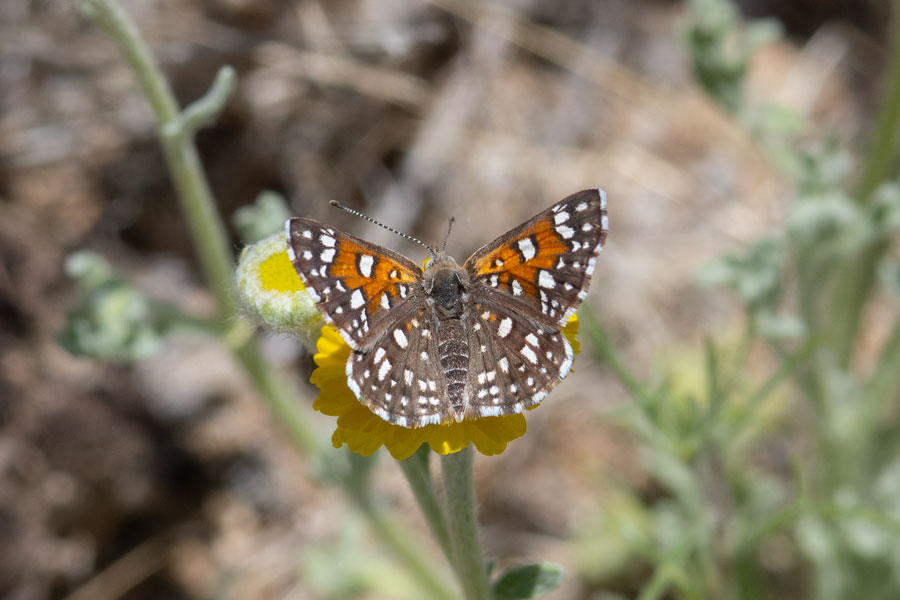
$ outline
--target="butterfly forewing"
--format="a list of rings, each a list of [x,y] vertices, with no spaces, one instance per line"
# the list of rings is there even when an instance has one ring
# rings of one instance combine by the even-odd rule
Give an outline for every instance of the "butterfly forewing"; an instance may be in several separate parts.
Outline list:
[[[563,326],[586,295],[590,283],[596,257],[604,244],[608,229],[605,192],[594,189],[573,194],[477,251],[464,263],[475,286],[475,291],[523,311],[538,322],[559,327]]]
[[[408,259],[392,251],[360,239],[313,220],[304,218],[293,218],[286,223],[289,254],[293,265],[328,322],[336,328],[353,349],[366,348],[381,336],[395,322],[418,312],[424,303],[421,281],[421,269]]]

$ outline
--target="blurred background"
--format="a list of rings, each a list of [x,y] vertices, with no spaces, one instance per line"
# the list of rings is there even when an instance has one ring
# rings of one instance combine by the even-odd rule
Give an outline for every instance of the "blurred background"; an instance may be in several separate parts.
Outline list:
[[[633,598],[900,598],[897,545],[877,536],[896,527],[896,505],[860,522],[802,525],[796,465],[807,466],[814,488],[840,505],[849,480],[815,488],[822,470],[816,409],[784,385],[761,413],[723,412],[755,432],[738,448],[715,446],[697,462],[695,449],[672,444],[663,453],[654,428],[670,427],[671,440],[690,440],[717,355],[709,347],[737,348],[756,317],[752,298],[704,284],[734,282],[719,257],[755,247],[769,235],[788,240],[794,199],[816,169],[818,182],[839,190],[852,177],[873,133],[890,56],[890,3],[885,0],[128,0],[125,3],[184,106],[204,94],[221,65],[234,65],[238,87],[217,122],[196,136],[216,201],[227,224],[264,190],[284,195],[291,214],[311,216],[407,254],[418,263],[426,252],[396,236],[327,206],[332,198],[432,244],[438,244],[452,215],[457,221],[447,249],[460,261],[475,249],[570,193],[602,186],[608,193],[611,231],[585,305],[597,317],[582,330],[583,351],[573,373],[528,420],[528,433],[499,457],[477,457],[476,474],[486,553],[502,564],[549,559],[567,567],[563,586],[547,597],[578,600]],[[66,0],[5,0],[0,4],[0,598],[422,598],[397,564],[384,553],[336,489],[323,485],[262,404],[221,341],[185,330],[173,335],[145,332],[132,356],[74,357],[60,342],[69,333],[85,298],[77,279],[92,269],[111,269],[129,291],[205,318],[214,312],[160,150],[151,110],[114,45]],[[772,325],[783,345],[751,341],[735,371],[755,390],[803,344],[802,324],[785,317]],[[853,372],[868,373],[887,341],[897,298],[885,292],[864,315]],[[400,472],[386,454],[372,481],[393,513],[426,540],[427,532]],[[265,355],[288,374],[303,391],[296,401],[310,406],[317,392],[307,382],[313,361],[301,344],[288,336],[267,336]],[[609,368],[609,346],[644,386],[643,401]],[[873,473],[871,490],[896,490],[900,470]],[[682,412],[655,422],[653,409],[636,416],[630,406],[677,406]],[[793,510],[768,529],[752,535],[739,527]],[[713,509],[693,515],[682,481]],[[247,239],[236,226],[229,229],[235,257]],[[883,414],[897,416],[895,387]],[[334,420],[319,416],[322,435],[330,435]]]

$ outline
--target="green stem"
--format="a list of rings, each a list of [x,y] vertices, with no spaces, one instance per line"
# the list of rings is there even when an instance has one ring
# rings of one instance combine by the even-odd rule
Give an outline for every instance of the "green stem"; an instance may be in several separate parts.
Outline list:
[[[895,394],[900,386],[900,335],[900,315],[895,320],[890,336],[881,351],[878,364],[873,374],[866,384],[866,396],[876,408],[881,408]]]
[[[881,183],[891,175],[890,170],[893,161],[896,156],[900,131],[900,0],[894,0],[891,12],[893,16],[892,31],[893,38],[885,98],[875,126],[875,137],[865,160],[857,192],[857,201],[862,205],[867,204]],[[833,320],[835,358],[839,367],[845,367],[849,364],[863,309],[877,278],[878,263],[890,245],[885,241],[877,241],[864,248],[860,254],[843,266],[835,286],[834,307],[837,318]]]
[[[482,553],[473,480],[473,453],[471,445],[462,450],[442,457],[442,472],[447,502],[447,512],[451,545],[457,572],[467,600],[490,600],[491,594],[484,558]]]
[[[415,498],[435,539],[452,565],[454,561],[447,523],[434,489],[429,466],[431,451],[427,444],[423,444],[411,458],[398,462],[409,484]]]
[[[458,600],[457,594],[444,583],[443,578],[438,576],[434,570],[430,561],[424,558],[425,554],[418,548],[409,543],[409,536],[395,525],[381,510],[376,509],[369,497],[352,497],[355,501],[355,505],[366,518],[370,527],[384,545],[388,547],[395,556],[402,560],[408,572],[415,577],[422,589],[428,592],[427,597],[439,600]]]
[[[178,104],[160,69],[130,17],[114,0],[85,0],[79,4],[85,14],[115,40],[135,74],[156,117],[165,158],[183,211],[191,229],[202,270],[215,296],[222,320],[229,323],[236,315],[237,306],[233,285],[233,267],[230,246],[206,179],[203,175],[198,154],[185,128],[178,126],[183,122]]]
[[[195,129],[211,122],[222,109],[234,85],[234,72],[229,66],[221,69],[210,92],[182,113],[159,67],[127,13],[113,0],[81,0],[78,5],[81,11],[116,42],[134,72],[155,115],[167,164],[191,233],[202,271],[216,299],[220,324],[235,324],[240,319],[233,281],[234,268],[230,246],[193,141]],[[234,355],[244,368],[260,396],[284,426],[295,446],[316,461],[324,456],[326,449],[310,419],[296,400],[295,390],[265,362],[252,339],[231,345]],[[423,558],[425,554],[413,546],[382,512],[375,509],[368,490],[343,480],[340,486],[367,519],[374,533],[403,563],[430,597],[450,600],[456,597],[442,582],[442,576]]]
[[[270,367],[257,350],[255,343],[251,342],[235,350],[235,355],[244,368],[260,397],[279,422],[286,430],[293,444],[301,451],[314,460],[318,460],[327,449],[311,421],[298,407],[298,395],[292,385],[279,373]]]
[[[866,158],[861,175],[857,192],[857,198],[860,203],[867,203],[874,192],[886,177],[895,153],[900,122],[900,0],[894,0],[892,8],[892,32],[893,36],[885,99],[875,125],[875,136]]]
[[[641,382],[628,368],[619,355],[602,325],[590,309],[586,306],[582,306],[579,311],[579,317],[584,323],[585,330],[589,337],[594,351],[607,367],[610,368],[631,396],[641,398],[646,394]]]

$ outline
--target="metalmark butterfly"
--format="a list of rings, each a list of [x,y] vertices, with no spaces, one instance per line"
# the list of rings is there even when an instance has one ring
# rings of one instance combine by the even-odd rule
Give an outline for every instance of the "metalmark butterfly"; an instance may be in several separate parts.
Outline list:
[[[348,385],[360,401],[385,421],[409,428],[473,418],[513,414],[541,401],[551,389],[569,373],[573,358],[572,347],[560,331],[587,293],[596,258],[605,241],[608,229],[605,192],[595,189],[575,193],[481,248],[460,267],[453,258],[426,245],[434,257],[423,270],[407,257],[307,218],[293,218],[286,223],[289,255],[297,271],[327,322],[335,327],[353,350],[346,366]]]

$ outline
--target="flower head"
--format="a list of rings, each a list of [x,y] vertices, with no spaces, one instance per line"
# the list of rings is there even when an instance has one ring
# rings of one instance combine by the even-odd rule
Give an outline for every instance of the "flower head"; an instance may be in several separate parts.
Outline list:
[[[299,335],[311,346],[319,334],[323,319],[290,261],[284,232],[279,232],[246,247],[241,253],[236,274],[238,292],[243,305],[252,315],[262,322],[271,330]]]

